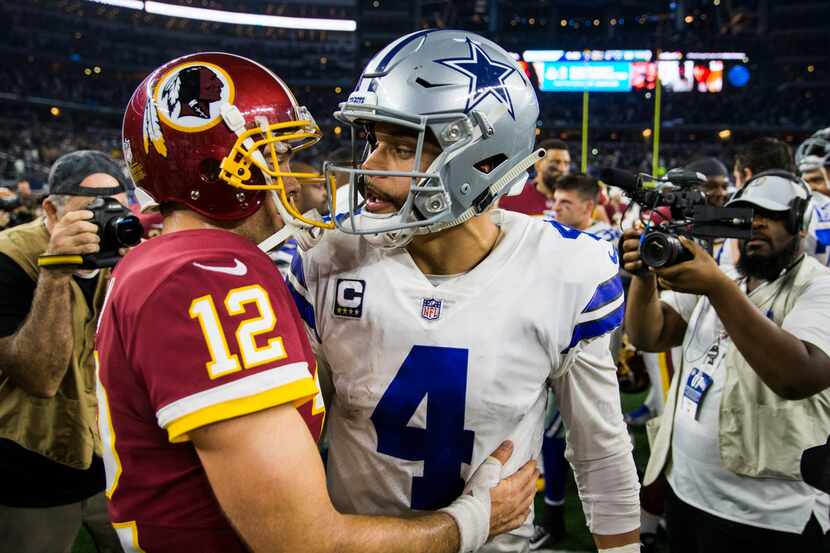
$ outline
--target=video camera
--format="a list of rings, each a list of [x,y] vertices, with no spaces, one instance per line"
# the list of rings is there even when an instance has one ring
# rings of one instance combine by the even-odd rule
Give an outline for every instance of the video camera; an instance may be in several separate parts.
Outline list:
[[[669,266],[692,259],[691,253],[685,249],[678,237],[682,236],[702,240],[708,251],[712,252],[712,240],[716,238],[749,239],[752,231],[753,210],[749,208],[736,208],[714,207],[707,204],[706,195],[698,189],[706,183],[706,177],[700,173],[679,169],[670,170],[664,177],[659,178],[643,173],[636,175],[618,169],[606,168],[601,171],[601,178],[606,184],[620,188],[645,211],[656,212],[655,216],[644,221],[645,231],[641,239],[640,254],[644,264],[656,268]]]
[[[88,269],[112,267],[122,258],[119,252],[121,248],[131,247],[139,244],[143,233],[143,227],[139,219],[134,215],[116,199],[111,197],[98,197],[85,208],[93,212],[93,217],[90,221],[98,227],[98,234],[101,239],[99,253],[83,255],[41,255],[38,259],[38,265],[42,267],[55,268],[67,268]]]
[[[9,195],[5,197],[0,197],[0,210],[5,211],[12,211],[16,209],[22,205],[19,199],[16,195]]]

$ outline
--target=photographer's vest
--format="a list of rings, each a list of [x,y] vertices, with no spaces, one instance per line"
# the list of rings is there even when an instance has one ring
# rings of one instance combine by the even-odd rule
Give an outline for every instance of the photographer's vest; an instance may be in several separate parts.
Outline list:
[[[70,279],[70,304],[64,308],[71,309],[73,345],[69,367],[54,398],[43,398],[30,395],[16,385],[0,371],[0,438],[9,439],[26,448],[50,459],[77,469],[87,469],[91,464],[93,452],[101,456],[101,446],[97,424],[97,406],[93,352],[97,320],[105,296],[108,271],[101,270],[94,296],[94,312],[90,309],[82,291],[74,279]],[[41,219],[0,232],[0,252],[12,259],[37,283],[38,277],[37,257],[46,250],[50,236]],[[43,328],[38,332],[49,333],[51,329]]]
[[[773,478],[787,480],[802,480],[800,469],[801,454],[807,448],[825,443],[830,429],[830,389],[801,400],[787,400],[774,393],[759,377],[740,353],[734,343],[730,341],[725,360],[725,378],[719,414],[719,438],[721,462],[724,468],[739,475],[756,478]],[[779,328],[814,277],[827,273],[827,269],[811,257],[805,256],[796,266],[776,281],[759,287],[748,295],[753,304],[761,306]],[[651,454],[642,485],[652,484],[662,472],[670,456],[673,424],[681,382],[682,367],[674,373],[665,409],[660,417],[649,422],[648,426]],[[797,367],[782,367],[782,370],[795,370]]]

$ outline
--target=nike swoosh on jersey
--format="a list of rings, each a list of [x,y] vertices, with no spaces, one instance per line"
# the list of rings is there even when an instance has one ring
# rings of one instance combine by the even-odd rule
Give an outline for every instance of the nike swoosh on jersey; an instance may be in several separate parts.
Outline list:
[[[227,274],[234,276],[243,276],[247,273],[248,269],[246,265],[238,259],[234,258],[235,265],[232,267],[224,267],[220,266],[204,265],[197,262],[193,262],[193,265],[201,269]]]

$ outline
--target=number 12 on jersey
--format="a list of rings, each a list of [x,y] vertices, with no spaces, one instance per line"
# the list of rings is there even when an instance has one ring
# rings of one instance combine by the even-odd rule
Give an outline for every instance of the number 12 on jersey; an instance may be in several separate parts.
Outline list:
[[[224,306],[228,314],[232,316],[244,314],[248,305],[253,303],[260,316],[246,319],[240,322],[235,332],[235,336],[244,367],[251,368],[282,359],[287,356],[282,337],[277,336],[268,340],[266,345],[259,347],[256,343],[257,336],[273,331],[277,321],[268,293],[259,285],[251,285],[230,290],[224,300]],[[190,317],[198,319],[210,354],[210,361],[205,364],[210,377],[214,379],[241,370],[239,356],[230,352],[226,337],[212,295],[205,295],[191,301],[189,312]]]
[[[464,481],[461,477],[461,463],[471,463],[474,443],[474,431],[464,429],[468,363],[468,349],[414,345],[373,412],[371,419],[376,429],[378,440],[378,452],[398,458],[413,461],[423,461],[423,476],[413,477],[411,509],[432,510],[448,505],[463,491]],[[427,398],[426,428],[410,427],[408,423],[425,397]]]

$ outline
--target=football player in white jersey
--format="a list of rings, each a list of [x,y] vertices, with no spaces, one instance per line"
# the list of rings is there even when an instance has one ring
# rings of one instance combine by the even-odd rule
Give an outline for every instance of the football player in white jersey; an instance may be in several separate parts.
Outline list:
[[[796,152],[795,159],[798,171],[813,191],[812,202],[814,213],[805,241],[805,252],[814,257],[826,265],[830,265],[830,174],[830,127],[818,131],[800,145]]]
[[[572,228],[580,230],[614,243],[619,239],[622,234],[620,230],[603,221],[596,220],[593,216],[598,203],[601,191],[598,181],[593,177],[582,174],[574,174],[564,176],[557,180],[554,196],[554,204],[553,215],[556,220]]]
[[[620,325],[624,309],[616,252],[611,244],[558,223],[490,208],[508,188],[521,186],[540,151],[533,152],[538,105],[532,85],[509,54],[489,40],[463,31],[423,30],[395,40],[370,61],[355,90],[334,116],[368,138],[366,156],[359,168],[327,166],[328,173],[349,173],[349,212],[338,221],[339,231],[327,231],[317,245],[295,258],[288,280],[323,370],[329,374],[332,391],[329,431],[328,485],[333,502],[342,512],[398,514],[445,507],[462,489],[470,476],[500,442],[511,439],[516,449],[503,470],[506,475],[539,454],[548,385],[555,391],[568,432],[568,457],[573,467],[588,524],[600,551],[639,552],[639,486],[628,437],[622,417],[615,367],[609,352],[609,333]],[[515,532],[469,546],[469,551],[526,552],[533,522],[531,517]],[[457,521],[470,514],[450,509]]]

